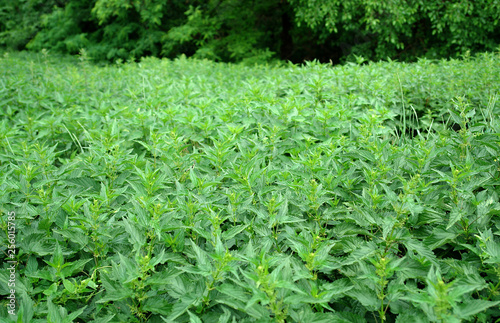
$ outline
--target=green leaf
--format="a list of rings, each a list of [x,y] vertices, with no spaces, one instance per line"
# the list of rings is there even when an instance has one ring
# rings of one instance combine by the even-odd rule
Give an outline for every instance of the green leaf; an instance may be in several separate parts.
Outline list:
[[[189,311],[187,311],[189,315],[190,319],[190,323],[202,323],[201,319],[197,316],[191,312]]]
[[[175,268],[167,268],[169,269],[164,269],[158,272],[154,273],[149,277],[147,281],[148,285],[154,286],[152,285],[164,286],[171,282],[172,279],[176,277],[182,273],[181,271]]]
[[[487,309],[491,307],[496,306],[500,304],[500,300],[495,302],[483,300],[467,300],[460,304],[458,304],[455,310],[458,315],[461,319],[468,320],[472,318],[476,314],[482,312]]]
[[[146,238],[144,234],[144,231],[142,231],[138,229],[136,224],[129,218],[123,221],[123,226],[124,224],[125,229],[129,235],[129,241],[134,247],[134,251],[138,250],[143,246],[144,246],[146,242]]]
[[[220,315],[218,322],[219,323],[228,323],[231,317],[231,313],[226,307],[222,307],[224,314]]]
[[[217,291],[218,291],[229,296],[242,302],[247,302],[249,298],[247,293],[244,289],[239,286],[229,283],[222,283],[216,287]]]
[[[25,293],[21,295],[21,302],[18,314],[18,321],[25,322],[31,322],[32,319],[34,315],[35,304],[31,298],[28,294]]]
[[[82,188],[86,191],[90,191],[99,192],[100,190],[100,184],[96,181],[93,179],[89,177],[77,177],[73,178],[65,179],[63,181],[69,184],[77,186]]]
[[[206,252],[200,248],[192,241],[191,240],[191,245],[195,253],[196,260],[196,264],[195,267],[183,267],[183,270],[193,270],[196,272],[194,273],[199,273],[205,275],[210,275],[212,270],[212,266],[210,260],[210,259]]]
[[[500,244],[496,241],[492,239],[485,242],[486,247],[486,251],[488,255],[490,258],[484,261],[485,263],[496,264],[500,263]]]
[[[246,229],[249,225],[250,224],[246,224],[244,225],[238,225],[234,226],[229,229],[222,232],[222,236],[224,240],[229,240],[233,238],[240,233]]]
[[[70,292],[71,294],[75,293],[76,289],[76,286],[68,280],[64,279],[63,280],[63,284],[66,290]]]
[[[150,265],[154,267],[159,264],[162,264],[168,261],[168,257],[169,255],[165,253],[165,249],[162,248],[159,254],[155,255],[150,261]]]
[[[124,272],[125,273],[127,278],[123,283],[127,283],[132,281],[140,277],[139,268],[138,264],[132,259],[128,257],[126,257],[120,253],[118,255],[120,260],[119,263],[120,263],[120,267],[123,267],[122,272]]]
[[[328,298],[339,297],[354,288],[354,285],[351,284],[348,279],[338,279],[331,283],[327,283],[321,286],[326,291],[325,295],[326,294]]]
[[[48,296],[55,295],[57,293],[58,285],[57,283],[54,283],[50,285],[50,287],[43,291],[44,294]]]
[[[375,311],[380,305],[380,301],[374,291],[365,288],[363,289],[353,289],[349,290],[346,294],[353,299],[358,301],[364,306],[371,311]]]
[[[449,220],[447,225],[446,230],[448,230],[458,221],[462,218],[463,214],[464,211],[460,208],[456,206],[454,206],[451,211],[449,216]]]
[[[88,243],[88,237],[81,231],[83,230],[79,230],[76,228],[71,228],[73,229],[63,230],[54,230],[54,232],[60,234],[64,237],[72,242],[77,243],[81,248],[85,247]]]
[[[47,302],[48,309],[47,322],[50,323],[62,323],[63,321],[63,315],[66,314],[64,309],[65,308],[54,305],[51,298],[49,298]]]
[[[193,304],[199,301],[199,298],[192,295],[184,295],[182,299],[178,302],[174,304],[170,313],[167,318],[161,318],[166,322],[172,322],[187,311]]]
[[[62,269],[62,273],[64,277],[68,277],[73,275],[74,273],[83,271],[83,269],[87,263],[91,261],[93,259],[79,259],[79,260],[72,262],[66,262],[64,265],[66,266]]]
[[[429,261],[432,264],[438,268],[439,268],[436,257],[432,251],[421,242],[417,240],[411,239],[406,239],[404,242],[405,247],[410,251],[414,251],[419,255],[423,257]]]
[[[67,323],[71,323],[72,322],[79,316],[80,316],[87,307],[87,305],[84,305],[86,306],[81,307],[77,310],[71,313],[64,318],[63,322]]]
[[[406,323],[410,322],[421,323],[428,323],[429,319],[421,312],[414,309],[409,308],[404,310],[404,312],[399,314],[396,319],[396,323]]]
[[[56,248],[55,246],[53,257],[51,258],[52,264],[53,267],[57,269],[57,268],[61,268],[64,263],[64,259],[61,248],[58,242],[56,242]]]
[[[103,297],[96,301],[98,303],[105,303],[111,301],[117,301],[128,298],[133,296],[134,292],[126,286],[120,284],[120,283],[110,279],[105,273],[101,278],[102,283],[105,293]]]
[[[145,300],[145,301],[143,305],[143,310],[149,312],[157,314],[165,315],[169,314],[173,306],[167,299],[160,297],[150,297]]]
[[[477,275],[473,275],[463,276],[455,280],[453,289],[451,290],[449,294],[458,299],[461,295],[467,294],[474,291],[479,291],[487,287],[487,285],[483,278],[476,274]]]
[[[458,233],[451,230],[446,230],[443,226],[437,227],[433,230],[431,235],[426,238],[425,237],[424,244],[429,247],[429,249],[433,250],[449,242],[454,240],[458,235]]]
[[[358,248],[351,253],[346,259],[342,261],[342,266],[347,266],[353,264],[371,256],[375,253],[376,247],[374,243],[373,242],[369,242]],[[336,267],[332,268],[335,269]]]

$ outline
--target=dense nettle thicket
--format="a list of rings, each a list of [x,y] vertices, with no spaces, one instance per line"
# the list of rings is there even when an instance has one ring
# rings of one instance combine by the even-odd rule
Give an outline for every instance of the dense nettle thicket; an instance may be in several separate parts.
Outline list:
[[[0,56],[0,277],[0,323],[6,322],[257,323],[337,322],[342,323],[422,323],[497,322],[500,315],[500,107],[497,100],[500,87],[500,53],[485,53],[464,59],[436,60],[421,59],[416,63],[384,62],[333,66],[310,61],[301,66],[243,66],[182,57],[176,60],[144,58],[138,62],[97,65],[85,60],[45,53],[10,53]],[[15,311],[8,307],[12,293],[7,287],[12,273],[9,261],[15,262]]]
[[[378,60],[383,59],[413,60],[424,55],[429,58],[455,57],[468,52],[494,51],[500,42],[500,2],[489,0],[416,1],[398,0],[387,1],[357,0],[338,1],[288,0],[221,1],[177,0],[73,0],[67,1],[13,0],[0,3],[0,46],[13,49],[52,50],[74,54],[84,47],[92,58],[98,60],[126,60],[150,55],[173,58],[181,54],[220,61],[249,63],[269,61],[277,58],[297,62],[314,59],[322,61],[342,62],[364,59]]]

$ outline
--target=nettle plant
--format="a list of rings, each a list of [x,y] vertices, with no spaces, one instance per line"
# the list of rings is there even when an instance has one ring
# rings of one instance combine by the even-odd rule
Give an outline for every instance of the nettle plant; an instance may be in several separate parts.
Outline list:
[[[10,315],[3,305],[0,310],[3,322],[361,322],[495,322],[500,316],[500,208],[498,187],[500,172],[498,89],[498,53],[449,61],[420,61],[414,64],[384,63],[332,67],[313,62],[301,67],[247,67],[180,58],[174,61],[150,59],[97,67],[86,61],[82,60],[18,53],[3,56],[0,106],[0,198],[3,260],[7,260],[7,212],[16,212],[16,316]],[[0,271],[1,295],[9,295],[7,270]]]

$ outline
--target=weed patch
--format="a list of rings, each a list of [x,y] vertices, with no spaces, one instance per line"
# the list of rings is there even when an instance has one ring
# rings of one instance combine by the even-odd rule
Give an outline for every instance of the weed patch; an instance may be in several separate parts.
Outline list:
[[[436,61],[422,60],[415,64],[385,63],[333,67],[312,62],[306,66],[250,67],[179,58],[175,61],[152,59],[111,66],[95,66],[84,60],[18,53],[4,55],[0,60],[0,183],[2,269],[0,294],[7,296],[15,289],[15,315],[9,314],[9,298],[2,299],[1,321],[38,322],[366,322],[492,322],[500,317],[500,205],[498,197],[500,176],[499,61],[498,54],[486,54],[464,60]],[[8,269],[14,264],[15,287]]]

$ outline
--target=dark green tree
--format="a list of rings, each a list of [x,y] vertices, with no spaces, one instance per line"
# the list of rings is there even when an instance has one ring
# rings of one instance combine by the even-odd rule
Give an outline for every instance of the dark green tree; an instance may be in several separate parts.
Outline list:
[[[0,0],[0,45],[11,49],[18,50],[24,49],[26,45],[39,31],[42,25],[42,17],[46,14],[50,13],[56,5],[58,1],[54,0],[42,1],[44,0]]]
[[[295,22],[299,25],[303,24],[312,29],[318,36],[321,43],[330,42],[333,46],[341,49],[343,56],[360,55],[372,59],[383,59],[390,58],[413,59],[419,56],[441,57],[454,56],[470,51],[495,50],[500,42],[499,24],[500,20],[500,0],[453,0],[449,1],[433,0],[391,0],[387,1],[365,0],[332,0],[328,1],[306,0],[289,0],[295,12]]]
[[[365,0],[174,0],[48,0],[3,0],[0,4],[0,46],[13,49],[50,50],[74,54],[84,47],[91,58],[98,60],[132,59],[150,55],[173,58],[181,54],[227,62],[261,62],[277,58],[299,62],[305,59],[338,62],[362,58],[375,60],[386,59],[413,60],[421,56],[436,58],[458,56],[467,52],[494,51],[500,43],[500,1],[496,0],[415,0],[391,0],[387,1]]]

